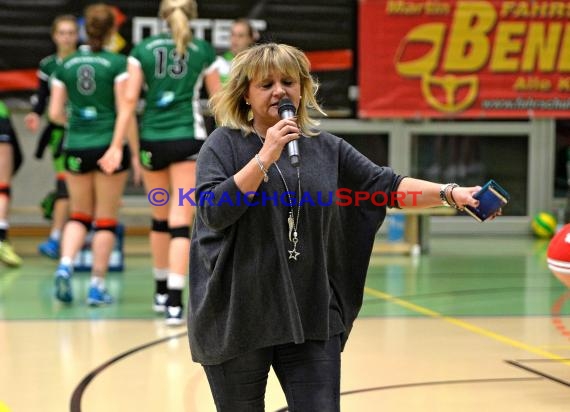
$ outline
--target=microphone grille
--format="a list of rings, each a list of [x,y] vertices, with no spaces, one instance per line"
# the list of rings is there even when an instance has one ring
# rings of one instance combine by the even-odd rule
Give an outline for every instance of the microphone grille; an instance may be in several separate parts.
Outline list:
[[[288,111],[292,111],[294,114],[296,111],[296,109],[291,100],[287,98],[284,98],[279,101],[278,108],[278,113],[281,115],[283,112]]]

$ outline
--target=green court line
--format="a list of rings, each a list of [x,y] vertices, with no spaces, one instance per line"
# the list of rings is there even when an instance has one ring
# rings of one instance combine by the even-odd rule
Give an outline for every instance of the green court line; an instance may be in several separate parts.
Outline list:
[[[447,316],[427,308],[393,296],[389,294],[369,287],[365,287],[364,292],[370,295],[405,308],[413,312],[419,313],[432,318],[441,320],[477,334],[516,348],[526,351],[545,358],[557,361],[570,367],[570,360],[545,350],[539,348],[507,337],[456,318]]]

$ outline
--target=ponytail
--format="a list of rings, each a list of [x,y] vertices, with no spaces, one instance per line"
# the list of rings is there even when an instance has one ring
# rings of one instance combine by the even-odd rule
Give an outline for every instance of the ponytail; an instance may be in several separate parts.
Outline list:
[[[192,40],[192,33],[189,26],[189,21],[197,17],[197,6],[195,0],[162,0],[160,6],[159,15],[162,19],[166,20],[172,33],[173,40],[175,41],[177,53],[181,56],[186,53],[188,43]]]
[[[173,38],[175,42],[176,46],[176,50],[179,56],[183,56],[186,52],[188,43],[192,40],[192,34],[189,25],[188,19],[184,13],[180,8],[176,8],[171,13],[167,20],[171,29]]]
[[[115,21],[112,9],[108,5],[101,3],[88,6],[85,11],[85,27],[88,39],[88,43],[92,50],[96,52],[102,50],[106,42],[109,38],[113,31]]]

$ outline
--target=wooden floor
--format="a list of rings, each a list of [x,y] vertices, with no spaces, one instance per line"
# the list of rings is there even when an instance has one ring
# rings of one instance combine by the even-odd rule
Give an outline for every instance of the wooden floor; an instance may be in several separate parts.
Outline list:
[[[548,271],[545,260],[546,242],[518,236],[493,238],[432,238],[430,254],[417,257],[374,255],[370,266],[363,308],[343,355],[341,407],[343,411],[454,411],[567,411],[570,404],[570,294]],[[52,274],[56,263],[35,254],[38,238],[15,238],[13,242],[26,260],[20,269],[0,268],[0,412],[197,411],[215,411],[203,370],[190,359],[185,327],[169,328],[151,311],[152,282],[145,238],[128,237],[126,241],[126,271],[109,276],[110,290],[119,302],[107,308],[91,309],[82,301],[87,289],[88,274],[75,274],[74,285],[77,300],[72,307],[63,307],[52,299]],[[275,378],[271,376],[266,399],[266,411],[286,411],[285,399]]]

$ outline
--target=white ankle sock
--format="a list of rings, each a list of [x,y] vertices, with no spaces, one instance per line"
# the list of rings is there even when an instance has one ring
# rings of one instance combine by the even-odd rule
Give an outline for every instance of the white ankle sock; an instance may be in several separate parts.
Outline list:
[[[66,256],[62,256],[60,260],[60,264],[67,266],[71,266],[73,261],[71,257]]]
[[[170,272],[168,275],[167,283],[168,289],[183,290],[186,282],[186,275]]]

